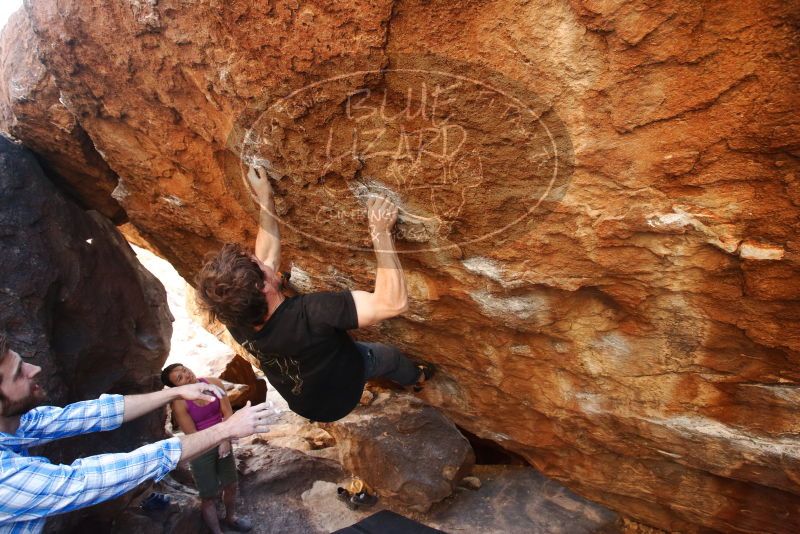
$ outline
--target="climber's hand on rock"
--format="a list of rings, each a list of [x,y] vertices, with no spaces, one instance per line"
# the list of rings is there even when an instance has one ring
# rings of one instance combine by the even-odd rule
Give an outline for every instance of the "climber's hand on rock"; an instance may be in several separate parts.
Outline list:
[[[267,418],[270,412],[270,405],[266,402],[252,406],[248,400],[247,406],[237,411],[220,425],[225,425],[226,434],[230,438],[242,438],[257,433],[262,433],[268,431]]]
[[[225,396],[225,392],[217,386],[209,383],[198,382],[193,384],[188,384],[175,388],[175,393],[181,398],[185,400],[213,402],[217,398],[221,398]]]
[[[254,193],[260,201],[265,201],[271,198],[274,193],[265,168],[260,166],[250,166],[247,175],[248,181]]]
[[[372,235],[391,230],[397,220],[398,210],[397,206],[390,200],[384,196],[380,195],[371,195],[367,201],[367,210],[370,229]]]

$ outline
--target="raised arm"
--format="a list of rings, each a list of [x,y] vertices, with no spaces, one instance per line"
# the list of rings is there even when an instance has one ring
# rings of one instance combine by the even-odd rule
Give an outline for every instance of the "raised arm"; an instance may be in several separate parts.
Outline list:
[[[273,191],[266,170],[262,167],[250,167],[247,176],[260,208],[258,233],[257,233],[254,253],[257,258],[273,270],[277,272],[280,266],[280,234],[277,214],[275,208]]]
[[[73,403],[65,407],[45,406],[35,408],[24,414],[15,421],[15,428],[9,428],[3,443],[14,448],[27,448],[44,444],[53,440],[87,433],[114,430],[122,424],[160,407],[173,400],[180,398],[192,400],[213,400],[213,395],[220,397],[224,396],[224,392],[216,386],[198,383],[178,387],[141,395],[103,395],[98,399]]]
[[[370,234],[372,239],[377,261],[375,288],[373,292],[359,291],[352,292],[356,307],[359,327],[369,326],[401,314],[408,309],[407,288],[403,270],[396,252],[391,234],[392,229],[396,221],[398,209],[392,202],[382,196],[374,196],[369,199],[367,206]]]
[[[215,396],[220,399],[226,395],[220,387],[199,382],[194,384],[187,384],[179,387],[169,388],[150,393],[138,395],[125,395],[124,400],[124,415],[123,422],[127,422],[167,404],[177,399],[213,401]]]
[[[27,521],[74,510],[103,502],[115,498],[150,478],[161,479],[176,465],[181,455],[181,443],[177,437],[141,447],[129,453],[99,455],[80,459],[69,465],[54,465],[32,457],[16,456],[0,470],[0,525],[5,525],[13,521]],[[6,460],[0,456],[0,461]]]
[[[114,498],[151,478],[160,480],[182,460],[189,460],[226,440],[265,431],[268,406],[264,403],[253,406],[248,405],[225,421],[208,429],[190,435],[168,439],[141,447],[129,453],[99,455],[80,459],[69,465],[53,465],[34,457],[24,457],[0,450],[0,526],[15,521],[26,521],[82,508]]]
[[[190,460],[208,450],[219,445],[223,442],[233,439],[245,437],[257,432],[266,432],[267,428],[266,421],[270,411],[269,405],[265,402],[254,406],[248,401],[245,407],[240,409],[220,423],[209,428],[180,438],[182,450],[180,461]]]
[[[125,404],[124,396],[119,395],[102,395],[99,399],[95,399],[73,403],[64,407],[48,406],[37,407],[23,414],[16,422],[16,428],[8,429],[8,435],[4,436],[3,443],[15,450],[19,450],[41,445],[57,439],[94,432],[106,431],[116,429],[122,424]]]

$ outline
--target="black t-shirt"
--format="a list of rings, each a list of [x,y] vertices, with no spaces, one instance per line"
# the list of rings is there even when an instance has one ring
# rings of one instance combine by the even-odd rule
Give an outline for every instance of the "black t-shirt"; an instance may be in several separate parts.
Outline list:
[[[260,331],[229,328],[232,336],[260,361],[269,381],[283,397],[294,412],[313,421],[328,422],[337,420],[348,414],[359,402],[365,384],[363,360],[354,342],[345,330],[358,328],[357,312],[352,294],[348,292],[324,292],[287,298],[275,311]]]

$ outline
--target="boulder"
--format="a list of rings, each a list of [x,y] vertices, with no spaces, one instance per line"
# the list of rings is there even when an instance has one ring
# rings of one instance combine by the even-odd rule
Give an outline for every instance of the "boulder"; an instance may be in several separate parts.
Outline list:
[[[4,287],[0,294],[0,328],[9,336],[11,347],[24,358],[43,368],[37,379],[47,393],[47,403],[56,405],[95,398],[104,393],[134,394],[160,389],[159,371],[169,351],[172,318],[162,284],[138,263],[132,250],[111,222],[97,212],[87,212],[62,194],[44,174],[33,153],[0,135],[0,256],[0,278]],[[97,433],[55,443],[36,452],[58,463],[95,454],[129,450],[164,437],[164,411],[157,410],[112,432]],[[48,523],[48,528],[59,532],[99,511],[94,508],[56,517]],[[118,510],[125,506],[125,496],[104,505],[104,510]]]
[[[97,0],[38,0],[25,5],[32,32],[11,24],[3,39],[21,59],[5,63],[0,78],[8,93],[26,65],[43,64],[71,118],[54,108],[50,128],[36,126],[53,106],[53,97],[4,100],[13,133],[54,165],[73,152],[55,141],[60,125],[75,120],[119,182],[113,196],[143,237],[190,281],[207,253],[229,240],[252,246],[256,231],[256,210],[240,172],[249,161],[270,165],[282,227],[284,264],[301,290],[371,288],[375,267],[359,199],[375,188],[391,193],[403,208],[397,241],[410,289],[410,312],[365,334],[438,364],[441,373],[424,397],[464,429],[509,449],[579,493],[665,530],[797,531],[800,519],[798,387],[800,380],[800,221],[797,2],[692,2],[688,0],[407,1],[229,2],[101,2]],[[83,174],[91,177],[102,167],[87,161]]]
[[[316,530],[308,519],[312,512],[304,506],[301,495],[308,490],[318,481],[337,482],[343,478],[341,467],[334,461],[328,459],[316,458],[288,448],[277,447],[255,440],[249,443],[241,443],[235,450],[242,475],[239,486],[242,499],[241,512],[249,516],[263,532],[306,532],[316,534],[323,534],[329,530]]]
[[[250,395],[251,388],[246,385],[234,383],[226,381],[222,381],[223,386],[233,409],[237,409],[245,406]]]
[[[48,395],[48,402],[58,405],[97,397],[104,393],[140,393],[160,389],[159,372],[169,352],[172,317],[167,306],[165,292],[162,284],[139,264],[131,248],[109,220],[96,212],[87,212],[61,194],[45,175],[31,152],[0,136],[0,231],[2,235],[0,273],[4,288],[0,295],[0,327],[8,334],[13,349],[43,369],[38,378]],[[61,443],[53,449],[55,459],[101,451],[128,450],[164,436],[163,411],[157,411],[132,422],[114,432],[94,434],[89,438]]]
[[[126,221],[125,211],[111,195],[118,182],[118,178],[95,148],[90,138],[64,103],[65,96],[59,91],[52,76],[38,59],[33,31],[24,10],[19,10],[10,17],[0,43],[0,70],[5,73],[5,83],[0,84],[0,130],[13,137],[26,140],[26,146],[38,154],[43,165],[50,171],[49,175],[69,197],[85,208],[96,210],[117,224]]]
[[[238,408],[242,407],[249,401],[253,404],[257,404],[265,401],[267,394],[267,383],[265,379],[257,377],[251,363],[238,355],[236,355],[227,363],[225,369],[217,376],[222,380],[247,387],[241,394],[231,398],[231,403],[234,408]]]
[[[360,478],[390,504],[399,505],[418,512],[426,512],[434,504],[450,496],[474,463],[474,453],[469,443],[452,423],[437,410],[410,396],[384,393],[369,407],[361,407],[337,422],[321,425],[334,437],[344,469]]]
[[[435,509],[426,517],[426,524],[450,532],[465,532],[581,534],[597,533],[608,534],[622,532],[633,534],[637,531],[630,527],[622,528],[623,520],[619,515],[603,507],[582,498],[527,466],[489,465],[478,465],[472,471],[480,477],[479,488],[459,489],[458,494],[449,500],[449,506]],[[642,534],[664,534],[651,530],[642,530]]]
[[[260,439],[274,446],[281,446],[306,451],[325,449],[335,445],[335,440],[328,432],[315,423],[310,423],[305,419],[293,414],[284,414],[280,420],[284,421],[288,419],[291,422],[278,422],[270,424],[268,432],[259,434]]]
[[[167,496],[170,500],[169,506],[163,510],[147,511],[141,509],[140,502],[150,494],[150,490],[145,491],[126,509],[114,517],[112,522],[104,529],[111,534],[137,534],[141,533],[156,534],[194,534],[205,531],[206,527],[202,519],[200,508],[200,501],[197,492],[167,477],[152,487],[152,490]]]

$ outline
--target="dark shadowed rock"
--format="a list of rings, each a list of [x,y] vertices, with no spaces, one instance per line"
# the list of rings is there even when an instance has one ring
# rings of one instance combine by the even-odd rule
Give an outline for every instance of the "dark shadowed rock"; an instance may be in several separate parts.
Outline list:
[[[195,490],[176,482],[171,477],[167,477],[152,488],[170,498],[169,506],[163,510],[153,511],[145,511],[139,506],[142,500],[150,494],[149,489],[136,498],[126,510],[116,516],[106,529],[111,534],[195,534],[206,531],[200,512],[200,500]]]
[[[0,275],[0,328],[8,333],[13,348],[31,362],[41,366],[40,382],[47,391],[50,403],[61,405],[111,392],[132,393],[159,389],[157,374],[168,353],[172,318],[167,306],[163,285],[139,264],[129,246],[111,223],[97,212],[86,212],[62,195],[46,177],[31,152],[0,136]],[[129,450],[163,435],[163,413],[158,411],[124,426],[118,431],[63,441],[47,453],[54,461],[101,451]]]

